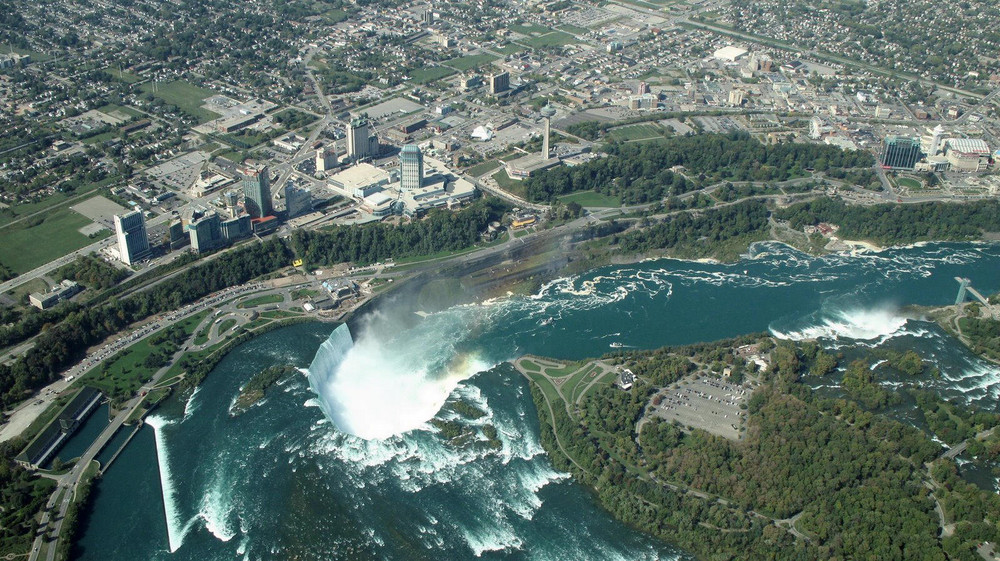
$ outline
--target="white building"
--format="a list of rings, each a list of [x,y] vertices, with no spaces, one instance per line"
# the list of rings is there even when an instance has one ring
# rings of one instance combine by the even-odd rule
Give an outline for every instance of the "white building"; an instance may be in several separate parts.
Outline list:
[[[983,139],[950,139],[945,142],[945,154],[953,170],[971,172],[985,171],[989,165],[991,153],[988,145]]]
[[[713,57],[724,62],[734,62],[747,55],[748,50],[739,47],[731,46],[727,46],[717,50],[713,53]]]
[[[328,181],[330,186],[339,191],[346,196],[361,199],[379,191],[392,180],[392,175],[388,172],[369,163],[359,163],[329,177]]]
[[[136,210],[122,215],[115,215],[114,220],[120,258],[126,264],[131,265],[149,256],[150,250],[144,218],[141,211]]]

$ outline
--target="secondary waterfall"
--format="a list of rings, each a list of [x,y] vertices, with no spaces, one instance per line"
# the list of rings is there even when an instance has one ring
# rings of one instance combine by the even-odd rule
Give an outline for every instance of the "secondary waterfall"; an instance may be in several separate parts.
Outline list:
[[[490,367],[471,354],[457,351],[456,345],[465,329],[460,315],[421,321],[417,327],[403,328],[373,324],[356,343],[347,324],[340,325],[321,346],[309,367],[308,379],[324,413],[341,431],[366,439],[384,439],[421,427],[436,414],[460,381]]]

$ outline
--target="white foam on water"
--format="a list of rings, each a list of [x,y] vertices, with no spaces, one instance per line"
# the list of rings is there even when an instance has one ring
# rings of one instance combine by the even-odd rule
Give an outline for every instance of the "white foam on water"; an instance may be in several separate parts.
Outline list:
[[[907,322],[907,318],[899,315],[893,310],[888,308],[872,309],[852,308],[823,313],[821,319],[816,323],[797,329],[781,331],[771,326],[770,331],[774,336],[783,339],[796,341],[810,339],[849,339],[861,341],[883,340],[899,335]]]
[[[202,387],[199,383],[191,394],[186,402],[183,415],[182,422],[186,421],[199,409],[200,404],[196,404],[195,398],[200,392]]]
[[[385,336],[367,331],[355,343],[346,324],[339,326],[323,344],[309,368],[309,381],[326,416],[334,422],[341,431],[367,439],[385,439],[419,428],[437,414],[448,397],[461,381],[493,366],[475,355],[456,351],[457,336],[455,332],[445,333],[444,329],[463,329],[467,326],[443,318],[442,325],[428,325],[428,320],[415,328]]]
[[[171,473],[168,448],[161,432],[162,428],[171,423],[164,418],[156,415],[147,418],[146,422],[153,430],[161,483],[161,490],[163,499],[168,537],[169,552],[174,553],[182,544],[184,538],[196,518],[184,521],[179,512],[176,499],[176,494]]]
[[[203,521],[206,529],[215,537],[222,542],[227,542],[236,536],[237,532],[232,523],[232,515],[234,508],[231,502],[231,497],[221,475],[217,475],[204,499],[198,515]]]

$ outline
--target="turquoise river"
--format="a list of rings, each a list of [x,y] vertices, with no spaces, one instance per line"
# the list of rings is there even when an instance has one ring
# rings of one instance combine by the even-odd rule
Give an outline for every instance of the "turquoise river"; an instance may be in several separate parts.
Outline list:
[[[811,257],[777,244],[757,244],[739,263],[723,264],[662,260],[605,268],[550,282],[531,297],[513,296],[424,314],[402,298],[388,298],[352,328],[314,322],[276,330],[240,346],[227,356],[193,394],[173,399],[157,411],[98,484],[78,542],[78,560],[412,560],[429,559],[622,560],[693,559],[688,553],[627,528],[602,510],[587,490],[553,468],[540,446],[538,423],[527,384],[505,361],[526,353],[573,359],[605,354],[613,343],[645,349],[765,331],[786,339],[820,338],[826,346],[849,349],[883,345],[914,349],[941,369],[941,378],[923,382],[947,397],[996,411],[1000,392],[1000,369],[973,356],[932,322],[905,319],[898,310],[905,305],[953,304],[958,287],[954,276],[968,277],[983,294],[1000,290],[1000,244],[930,244],[875,253]],[[451,446],[428,422],[448,399],[471,402],[488,414],[468,424],[492,423],[499,431],[502,449]],[[264,367],[291,363],[304,373],[286,379],[244,415],[229,414],[241,385]]]

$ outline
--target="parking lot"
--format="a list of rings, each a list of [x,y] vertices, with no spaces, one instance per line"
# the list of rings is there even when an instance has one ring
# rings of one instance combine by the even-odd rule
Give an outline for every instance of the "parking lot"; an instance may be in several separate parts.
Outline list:
[[[692,378],[687,378],[654,395],[646,414],[654,415],[669,421],[678,421],[682,426],[702,429],[716,435],[735,440],[740,438],[740,430],[746,418],[746,412],[739,407],[751,394],[755,386],[751,381],[736,385],[716,377],[699,376]]]

